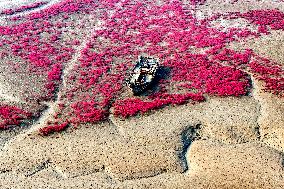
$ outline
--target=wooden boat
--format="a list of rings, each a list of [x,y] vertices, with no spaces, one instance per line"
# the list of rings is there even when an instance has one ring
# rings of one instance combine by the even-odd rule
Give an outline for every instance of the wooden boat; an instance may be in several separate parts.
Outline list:
[[[159,65],[157,60],[153,58],[149,57],[147,57],[139,56],[139,59],[136,64],[133,70],[130,78],[128,84],[129,87],[132,91],[134,95],[138,95],[142,93],[150,87],[154,80],[155,76],[156,76]]]

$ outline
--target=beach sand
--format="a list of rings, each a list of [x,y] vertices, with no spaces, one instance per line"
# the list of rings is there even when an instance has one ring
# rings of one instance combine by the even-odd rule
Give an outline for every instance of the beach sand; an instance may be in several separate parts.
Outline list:
[[[65,64],[56,100],[36,102],[36,96],[45,96],[44,89],[45,84],[43,76],[30,74],[26,67],[27,62],[13,55],[0,59],[0,95],[1,103],[17,106],[31,112],[39,112],[39,117],[29,121],[26,127],[13,127],[7,130],[0,131],[0,188],[69,188],[159,188],[163,189],[184,188],[200,189],[213,188],[219,189],[258,188],[269,189],[284,188],[283,154],[284,150],[284,98],[264,90],[265,84],[248,71],[250,75],[252,85],[250,94],[239,97],[221,97],[208,95],[204,102],[170,106],[144,114],[124,119],[115,116],[111,113],[105,121],[96,123],[84,123],[79,125],[77,129],[69,128],[65,131],[45,136],[39,135],[38,130],[44,127],[56,112],[62,111],[58,106],[59,102],[69,103],[66,94],[75,84],[69,79],[71,75],[76,75],[76,64],[91,35],[90,27],[95,26],[99,29],[99,21],[88,15],[82,15],[78,13],[71,16],[67,22],[75,23],[71,28],[67,28],[61,39],[60,43],[77,38],[81,40],[81,44],[77,46],[71,58]],[[284,61],[283,31],[278,30],[260,37],[230,44],[230,48],[239,50],[251,47],[256,54],[262,55],[283,65]],[[257,9],[278,9],[284,12],[284,3],[280,1],[218,1],[208,0],[197,8],[198,14],[200,18],[219,12],[223,13],[238,11],[244,12]],[[28,1],[20,3],[14,1],[0,2],[0,5],[21,6]],[[21,63],[17,74],[9,65],[10,60]],[[52,1],[43,6],[47,7],[58,1]],[[220,22],[226,27],[230,27],[231,22],[227,23]],[[239,21],[244,25],[241,20],[233,20],[237,26]],[[82,19],[86,21],[85,25],[80,25]],[[2,16],[1,21],[7,19]],[[29,14],[28,11],[20,14]]]

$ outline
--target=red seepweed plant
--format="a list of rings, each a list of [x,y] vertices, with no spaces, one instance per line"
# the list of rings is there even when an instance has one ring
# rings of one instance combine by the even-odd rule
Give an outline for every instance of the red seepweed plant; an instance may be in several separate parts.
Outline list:
[[[66,122],[65,122],[61,124],[50,125],[39,129],[40,134],[44,136],[46,136],[55,132],[59,132],[64,130],[68,127],[68,123]]]
[[[11,126],[16,126],[21,124],[24,120],[33,118],[32,117],[32,113],[26,111],[14,106],[2,105],[0,107],[0,129],[7,129]]]

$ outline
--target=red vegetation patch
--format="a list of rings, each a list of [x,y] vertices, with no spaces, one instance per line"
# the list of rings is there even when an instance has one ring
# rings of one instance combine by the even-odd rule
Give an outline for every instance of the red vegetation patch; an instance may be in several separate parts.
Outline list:
[[[284,30],[284,13],[278,10],[253,10],[251,11],[247,12],[249,13],[240,14],[241,17],[246,19],[250,21],[254,24],[259,25],[263,28],[266,28],[268,25],[271,29],[276,30]]]
[[[227,43],[233,41],[236,36],[242,31],[239,29],[227,34],[215,29],[209,27],[210,19],[199,21],[194,19],[185,6],[178,2],[170,3],[160,6],[155,5],[152,3],[145,4],[141,3],[131,3],[127,2],[122,3],[122,8],[115,9],[115,13],[110,17],[103,15],[104,25],[106,29],[96,31],[94,38],[84,50],[81,60],[81,64],[76,71],[81,73],[81,77],[75,79],[85,89],[89,89],[95,99],[103,99],[105,103],[98,101],[96,106],[104,105],[99,108],[105,109],[111,106],[107,103],[114,102],[113,106],[115,115],[125,117],[134,115],[139,112],[143,112],[172,104],[182,104],[189,100],[194,101],[200,101],[200,98],[190,98],[188,94],[201,96],[204,101],[203,94],[223,96],[239,96],[247,94],[250,88],[249,79],[247,75],[242,71],[228,65],[222,65],[218,59],[212,60],[208,58],[210,54],[192,53],[189,48],[203,48],[205,47],[213,49],[212,54],[217,53]],[[125,87],[125,76],[129,74],[138,55],[143,53],[158,58],[162,67],[171,69],[167,79],[163,79],[158,82],[159,89],[155,94],[155,100],[144,99],[146,100],[132,98],[116,101],[117,95],[121,85]],[[249,57],[245,57],[240,54],[230,58],[236,62],[240,61],[248,63]],[[90,67],[95,69],[93,74],[86,74],[84,70]],[[113,58],[125,61],[113,64]],[[105,86],[100,84],[116,83],[116,88],[113,84]],[[184,95],[181,91],[187,91]],[[94,81],[99,84],[93,85]],[[98,48],[99,52],[93,50]],[[78,85],[75,90],[79,90]]]
[[[113,104],[114,110],[114,115],[116,116],[120,116],[124,118],[125,118],[136,115],[138,113],[144,113],[150,111],[148,110],[158,109],[170,104],[174,104],[179,105],[187,103],[190,99],[191,100],[199,102],[206,100],[205,99],[202,95],[198,94],[190,93],[186,94],[163,94],[151,96],[155,98],[151,101],[146,101],[146,102],[140,99],[132,98],[124,100],[118,100]]]
[[[73,1],[67,0],[51,6],[48,8],[31,13],[23,17],[17,17],[20,22],[19,24],[4,26],[0,26],[0,44],[2,44],[1,55],[4,57],[10,54],[21,58],[28,63],[27,70],[36,75],[46,75],[47,79],[46,85],[46,91],[42,93],[42,96],[37,96],[38,100],[50,100],[55,98],[54,94],[60,82],[63,64],[70,60],[74,51],[74,46],[80,45],[79,44],[78,40],[68,41],[63,40],[64,28],[69,27],[76,23],[66,22],[69,14],[77,12],[87,12],[89,6],[96,5],[91,1],[86,0],[78,1]],[[29,5],[28,8],[39,6],[43,3]],[[13,16],[10,21],[13,22]]]
[[[71,58],[74,51],[74,47],[80,44],[79,40],[67,41],[63,40],[64,28],[76,24],[71,22],[66,23],[64,19],[68,19],[67,14],[77,12],[88,11],[88,5],[94,4],[90,1],[74,1],[71,6],[71,1],[66,1],[50,7],[46,9],[35,12],[23,17],[10,17],[9,23],[13,23],[16,19],[19,24],[4,26],[0,26],[0,50],[1,58],[9,57],[10,55],[21,58],[23,61],[20,63],[15,62],[14,68],[26,67],[27,72],[34,76],[40,76],[38,77],[46,76],[46,83],[42,83],[45,87],[45,91],[41,91],[26,98],[26,99],[35,102],[54,100],[56,96],[56,92],[61,81],[62,71],[63,67]],[[12,14],[29,9],[37,8],[45,3],[37,3],[21,7],[18,9],[12,11],[6,11]],[[1,127],[4,128],[6,124],[12,123],[19,126],[20,122],[14,121],[20,118],[15,119],[2,118],[5,120]],[[90,3],[85,5],[83,2]],[[17,116],[16,112],[14,117]],[[23,65],[17,65],[19,64],[25,64]]]
[[[32,113],[25,111],[17,107],[4,105],[1,105],[0,108],[0,129],[7,129],[11,126],[20,125],[25,119],[29,119],[32,117]]]
[[[284,70],[283,66],[280,65],[265,58],[257,56],[255,56],[255,60],[252,61],[249,65],[250,70],[254,73],[256,78],[265,82],[265,91],[267,91],[280,96],[284,96]]]
[[[71,106],[74,112],[73,112],[75,115],[75,117],[71,118],[73,123],[82,122],[94,122],[99,121],[105,118],[106,111],[96,108],[96,104],[97,105],[94,101],[90,102],[82,101],[72,104]]]
[[[62,72],[62,65],[60,64],[54,64],[52,68],[51,67],[51,71],[48,72],[48,80],[53,81],[60,80]]]
[[[39,129],[40,134],[44,136],[46,136],[55,132],[59,132],[64,130],[68,127],[68,123],[66,121],[65,123],[52,125],[44,127]]]
[[[0,27],[0,34],[6,38],[2,42],[6,44],[7,49],[2,53],[8,54],[12,54],[13,56],[17,56],[28,62],[27,69],[32,73],[40,75],[46,75],[48,84],[46,84],[46,88],[48,92],[48,96],[40,96],[37,98],[48,100],[53,98],[54,96],[55,89],[61,76],[61,71],[63,63],[64,63],[71,59],[71,56],[74,51],[72,46],[65,44],[59,40],[54,41],[54,36],[59,39],[62,34],[54,24],[48,21],[42,20],[36,21],[29,21],[22,24],[11,26]],[[52,34],[53,38],[43,38],[41,34],[45,32],[46,33]]]

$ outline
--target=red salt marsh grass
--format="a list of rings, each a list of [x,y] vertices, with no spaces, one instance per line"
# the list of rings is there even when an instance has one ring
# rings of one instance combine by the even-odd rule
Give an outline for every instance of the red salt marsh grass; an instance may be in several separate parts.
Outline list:
[[[211,95],[223,97],[230,96],[241,96],[249,94],[251,89],[250,77],[247,73],[248,70],[259,79],[266,82],[266,90],[283,97],[284,83],[283,78],[284,72],[282,67],[276,63],[257,55],[250,48],[243,52],[239,52],[225,48],[229,43],[269,34],[269,30],[284,30],[284,14],[278,10],[255,10],[244,13],[217,14],[204,19],[197,19],[194,15],[194,9],[206,1],[193,1],[189,4],[184,4],[180,1],[165,1],[163,5],[158,5],[151,1],[142,2],[133,0],[120,1],[116,0],[94,2],[90,0],[78,1],[67,0],[41,11],[28,14],[21,23],[16,25],[0,27],[0,33],[2,37],[0,43],[4,48],[1,55],[10,54],[18,56],[29,62],[30,71],[46,75],[46,88],[48,95],[38,97],[39,101],[46,100],[55,100],[58,87],[62,81],[62,71],[74,53],[74,46],[79,45],[78,41],[71,44],[62,43],[61,38],[62,31],[69,23],[64,20],[74,13],[81,12],[88,14],[94,14],[103,23],[100,29],[96,30],[81,53],[79,62],[66,79],[72,81],[72,87],[65,90],[66,99],[61,99],[65,104],[65,115],[58,119],[57,127],[53,129],[43,128],[44,134],[60,130],[62,125],[75,125],[79,123],[94,122],[106,119],[112,107],[115,116],[127,117],[169,105],[176,105],[204,101],[206,95]],[[126,98],[121,95],[126,87],[126,80],[130,73],[134,63],[140,54],[146,54],[158,59],[162,68],[169,70],[166,78],[161,78],[157,84],[157,89],[147,96]],[[258,27],[258,31],[252,31],[248,28],[229,28],[225,32],[218,28],[211,27],[211,22],[221,18],[231,20],[239,18],[245,19],[252,25]],[[39,35],[44,32],[48,32],[51,37],[43,39]],[[58,14],[61,19],[55,22],[50,20]]]
[[[5,105],[1,105],[0,108],[0,129],[8,129],[10,125],[11,126],[19,125],[26,119],[31,119],[32,115],[32,113],[28,112],[17,107]]]
[[[65,130],[67,128],[68,124],[66,121],[65,123],[59,124],[58,126],[58,124],[46,126],[47,127],[41,128],[39,130],[40,134],[43,134],[41,135],[46,136],[55,132],[59,132]]]

